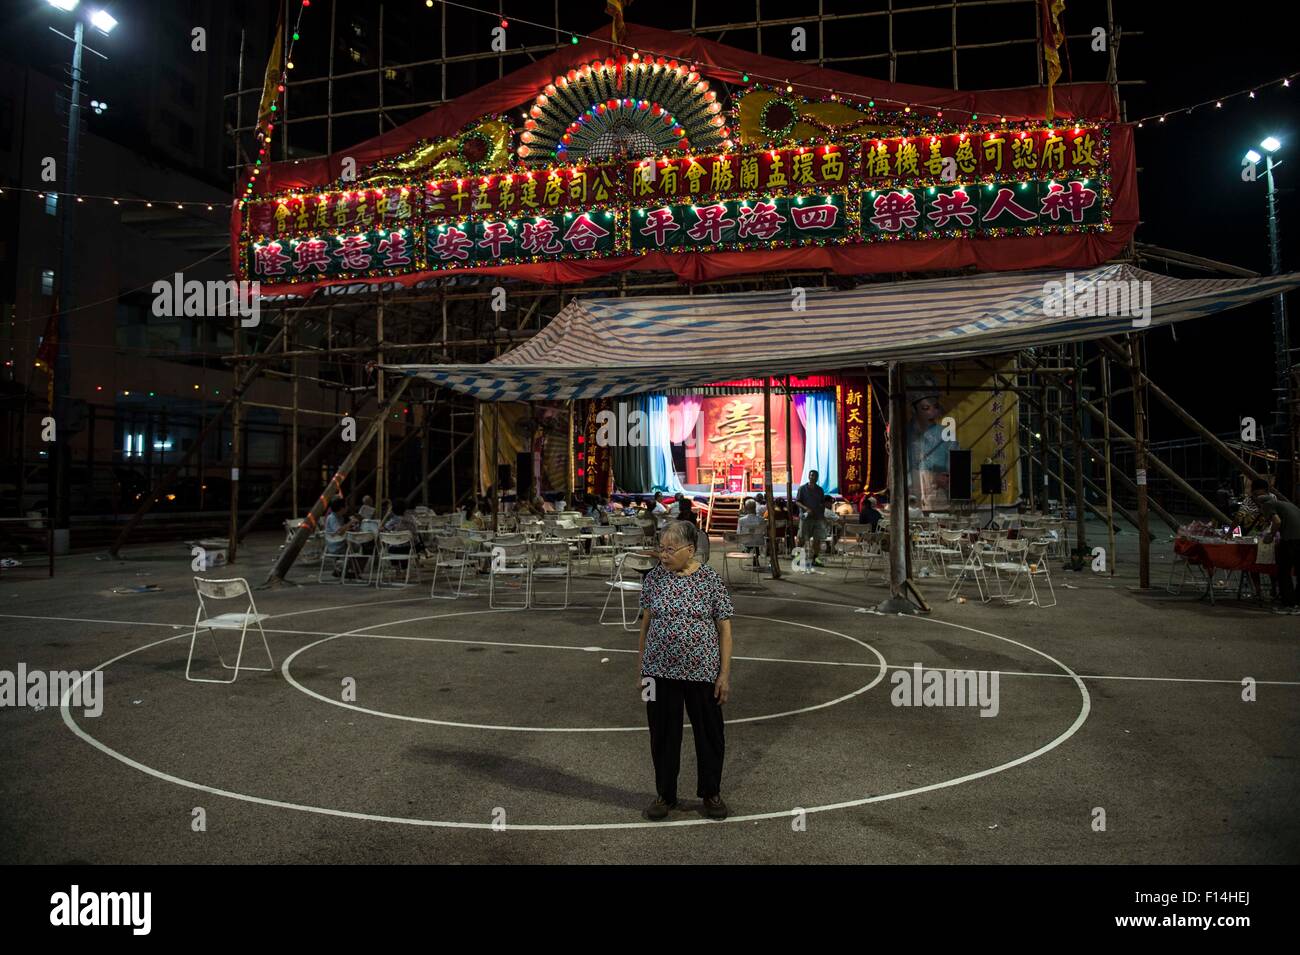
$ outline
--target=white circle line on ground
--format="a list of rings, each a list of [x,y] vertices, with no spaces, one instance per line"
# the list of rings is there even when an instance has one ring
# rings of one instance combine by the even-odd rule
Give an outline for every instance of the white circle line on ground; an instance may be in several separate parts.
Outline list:
[[[329,636],[302,646],[286,657],[281,666],[281,674],[290,685],[307,695],[326,703],[373,716],[410,722],[470,729],[519,732],[554,733],[648,732],[645,725],[608,727],[537,727],[470,723],[419,717],[382,711],[327,697],[301,684],[293,675],[290,668],[293,661],[299,654],[342,637],[359,636],[368,639],[394,639],[421,642],[444,642],[442,638],[373,634],[365,632],[380,627],[398,626],[438,619],[507,611],[478,610],[418,617],[372,625]],[[847,634],[814,625],[760,616],[737,614],[741,618],[763,620],[840,636],[869,650],[877,657],[879,672],[873,680],[851,692],[826,702],[776,713],[726,720],[726,725],[763,721],[811,712],[836,705],[868,691],[882,681],[889,667],[883,655],[869,644]],[[580,647],[529,644],[525,646],[543,649],[586,650]]]
[[[735,823],[790,817],[800,812],[809,814],[872,804],[945,789],[999,773],[1026,763],[1055,749],[1078,732],[1090,713],[1091,703],[1086,687],[1075,672],[1045,653],[1015,641],[959,624],[933,621],[1025,647],[1066,670],[1074,681],[1082,699],[1081,710],[1067,730],[1034,751],[993,767],[956,778],[892,793],[879,794],[837,803],[764,813],[728,816],[725,820],[695,819],[614,823],[506,825],[506,831],[575,831],[674,828],[688,826]],[[93,673],[137,652],[185,636],[179,634],[122,653],[80,676],[65,693],[60,708],[63,720],[76,735],[111,757],[146,774],[175,785],[254,804],[349,819],[433,828],[492,830],[499,828],[492,823],[475,823],[388,816],[294,803],[230,791],[183,779],[145,765],[120,753],[86,733],[72,717],[69,703],[81,682]]]
[[[1192,678],[1139,675],[1052,673],[1030,671],[990,670],[998,673],[1000,677],[1025,677],[1059,679],[1080,679],[1086,681],[1119,681],[1197,684],[1241,685],[1243,677],[1219,678]],[[67,617],[0,613],[0,619],[23,619],[58,622],[91,623],[125,626],[142,626],[190,631],[193,623],[175,624],[151,621]],[[873,663],[829,661],[755,657],[734,655],[732,660],[854,667],[877,666]],[[329,631],[294,630],[267,628],[265,633],[310,636],[336,636]],[[850,608],[858,606],[828,601],[808,601],[754,594],[769,599]],[[1255,685],[1263,686],[1300,687],[1300,680],[1275,680],[1255,679]],[[637,652],[614,647],[574,648],[575,649],[606,652]],[[493,641],[465,640],[459,642],[477,645],[499,645]],[[913,665],[889,665],[889,669],[911,669]],[[533,644],[507,644],[526,647],[537,646]],[[344,609],[340,607],[318,608],[325,610]],[[927,669],[945,670],[945,668],[927,666]],[[269,619],[290,614],[268,615]],[[944,622],[929,617],[938,624]],[[372,606],[372,604],[346,606]]]

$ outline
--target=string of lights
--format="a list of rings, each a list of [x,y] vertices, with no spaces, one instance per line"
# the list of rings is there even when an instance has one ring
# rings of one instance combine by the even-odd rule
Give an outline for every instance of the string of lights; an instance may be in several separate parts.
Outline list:
[[[100,200],[110,202],[114,205],[134,204],[146,207],[173,208],[180,210],[203,210],[212,211],[217,208],[229,209],[233,207],[232,202],[146,198],[84,193],[67,193],[52,189],[16,186],[2,186],[0,190],[0,196],[13,192],[31,194],[43,199],[47,196],[57,196],[61,198],[75,198],[79,203],[88,200]]]
[[[1179,115],[1190,115],[1194,110],[1212,106],[1217,109],[1222,108],[1225,102],[1244,96],[1255,100],[1258,93],[1270,88],[1290,88],[1292,80],[1297,78],[1300,73],[1294,73],[1219,96],[1210,98],[1191,105],[1163,111],[1142,117],[1136,121],[1136,126],[1142,129],[1147,122],[1165,123],[1167,118]]]
[[[311,4],[310,0],[301,0],[294,26],[288,40],[284,60],[284,67],[281,71],[277,84],[276,96],[269,108],[270,115],[265,121],[265,129],[261,128],[262,120],[259,115],[256,137],[260,144],[258,148],[258,158],[254,161],[245,186],[245,196],[251,196],[257,177],[261,173],[265,157],[269,159],[268,151],[271,145],[274,126],[272,119],[279,109],[277,100],[285,94],[287,81],[288,71],[294,69],[293,52],[295,45],[300,38],[300,30],[304,12]]]

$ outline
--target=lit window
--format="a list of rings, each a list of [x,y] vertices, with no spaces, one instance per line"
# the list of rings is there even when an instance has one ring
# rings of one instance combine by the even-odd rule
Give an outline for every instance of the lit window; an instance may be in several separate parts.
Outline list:
[[[45,211],[47,215],[53,216],[57,215],[58,205],[58,196],[54,193],[47,193],[45,197]]]
[[[41,295],[52,296],[54,293],[54,272],[51,268],[41,271]]]

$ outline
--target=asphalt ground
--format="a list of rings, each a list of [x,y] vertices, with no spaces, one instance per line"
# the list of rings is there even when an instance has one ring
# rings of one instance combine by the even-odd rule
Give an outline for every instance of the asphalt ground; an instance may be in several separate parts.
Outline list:
[[[1254,601],[1198,601],[1195,580],[1179,595],[1166,594],[1170,544],[1155,543],[1151,592],[1137,592],[1133,533],[1120,535],[1116,576],[1053,570],[1059,606],[946,601],[947,584],[921,580],[934,612],[924,616],[883,616],[871,611],[888,593],[878,578],[848,581],[839,568],[736,588],[735,654],[722,791],[733,815],[722,823],[704,819],[695,795],[693,736],[684,732],[679,811],[655,824],[640,815],[655,794],[632,632],[595,623],[607,588],[598,576],[576,579],[569,610],[491,611],[485,596],[434,601],[425,585],[404,590],[316,584],[316,564],[296,567],[292,587],[256,592],[276,666],[273,672],[243,672],[233,685],[189,683],[184,677],[195,608],[189,550],[183,544],[145,544],[112,561],[90,553],[60,559],[55,579],[0,580],[0,670],[103,670],[104,700],[98,717],[75,707],[0,707],[0,860],[21,863],[771,863],[1294,863],[1300,860],[1300,617],[1278,617]],[[895,673],[928,669],[997,671],[997,715],[981,716],[980,706],[893,706]],[[269,535],[250,539],[236,565],[207,574],[263,580],[280,540]],[[224,675],[202,638],[194,661],[203,676]],[[1254,701],[1243,700],[1245,678],[1254,680]],[[236,637],[219,633],[228,660]],[[262,663],[250,640],[245,663]]]

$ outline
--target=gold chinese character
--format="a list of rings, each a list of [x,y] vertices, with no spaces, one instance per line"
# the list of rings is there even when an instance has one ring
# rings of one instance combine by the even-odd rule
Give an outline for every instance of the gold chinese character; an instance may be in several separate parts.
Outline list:
[[[463,214],[466,200],[470,199],[470,192],[468,191],[464,180],[458,180],[456,184],[456,191],[452,193],[450,198],[454,203],[454,210],[458,215]]]
[[[887,144],[881,141],[867,151],[865,174],[867,178],[886,177],[890,175],[890,161]],[[824,159],[823,164],[823,175],[825,179],[826,163]]]
[[[278,206],[274,214],[276,222],[276,228],[278,232],[284,231],[286,221],[291,213],[288,208],[282,201]]]
[[[766,185],[768,189],[788,186],[788,182],[783,169],[783,156],[779,152],[771,156],[771,161],[768,170],[768,175]]]
[[[569,180],[569,198],[578,203],[586,203],[586,169],[575,169]],[[654,194],[654,186],[647,186],[645,192],[637,192],[637,195],[649,195]],[[644,166],[637,166],[637,175],[650,171]]]
[[[926,162],[928,172],[933,176],[939,176],[943,170],[943,164],[942,145],[940,140],[936,137],[929,140],[929,155]]]
[[[976,161],[974,156],[972,143],[967,137],[960,141],[955,155],[955,159],[959,170],[965,173],[970,173],[974,171],[976,167]]]
[[[836,147],[828,147],[822,158],[821,165],[821,179],[827,181],[842,181],[844,170],[841,154]]]
[[[661,171],[661,179],[660,194],[667,196],[676,194],[678,187],[678,172],[675,164],[667,164]]]
[[[540,206],[537,197],[537,182],[530,174],[525,180],[520,200],[520,204],[529,208],[536,209]]]
[[[298,213],[296,219],[297,228],[304,231],[308,225],[308,214],[307,201],[305,198],[299,202]]]
[[[915,144],[909,143],[905,140],[901,140],[895,154],[895,174],[901,176],[909,174],[914,175],[919,175],[919,154]]]
[[[1037,157],[1033,137],[1023,136],[1013,140],[1013,168],[1033,170],[1037,168]]]
[[[732,186],[733,180],[733,172],[729,158],[725,157],[714,158],[711,169],[711,192],[721,192],[729,190]]]
[[[758,172],[759,168],[758,157],[754,156],[745,156],[740,159],[740,189],[758,189]]]
[[[998,172],[1002,171],[1004,162],[1003,151],[1003,146],[1005,143],[1005,138],[1001,136],[987,139],[982,143],[985,159],[994,164],[994,171]]]
[[[553,173],[547,178],[544,193],[544,197],[543,201],[546,206],[553,207],[561,204],[564,194],[563,183],[558,173]]]
[[[328,228],[329,201],[329,195],[322,195],[317,198],[315,205],[314,227],[320,229],[324,229]]]
[[[633,185],[633,194],[634,198],[654,195],[657,169],[653,162],[640,164],[634,168]],[[585,178],[584,176],[582,200],[585,200]]]
[[[1041,166],[1044,170],[1053,169],[1063,170],[1065,166],[1064,153],[1064,139],[1054,131],[1048,134],[1043,146]]]
[[[692,157],[690,163],[685,173],[688,183],[690,193],[696,193],[700,191],[700,183],[706,172],[705,168]]]
[[[1094,155],[1095,144],[1091,134],[1085,133],[1074,139],[1070,162],[1071,166],[1098,166],[1098,161]]]
[[[813,169],[814,154],[811,152],[795,154],[792,158],[792,166],[791,171],[792,181],[797,185],[811,185],[816,183],[816,178]]]

